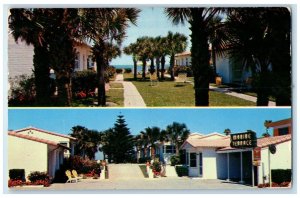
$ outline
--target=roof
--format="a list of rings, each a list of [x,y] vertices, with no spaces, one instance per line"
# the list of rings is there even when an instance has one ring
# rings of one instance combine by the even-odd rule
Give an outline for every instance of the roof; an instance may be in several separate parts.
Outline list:
[[[291,139],[291,134],[287,134],[289,135],[275,136],[269,137],[265,137],[257,139],[257,147],[259,147],[263,148],[268,146],[272,144],[278,144],[288,141],[292,140]],[[234,148],[233,148],[228,145],[227,147],[219,149],[219,151],[232,150],[236,149]]]
[[[29,127],[21,129],[17,130],[15,130],[13,131],[17,133],[30,130],[34,130],[36,131],[45,133],[61,137],[67,138],[73,140],[77,140],[76,138],[66,135],[61,134],[54,132],[47,131],[42,129],[40,129],[33,127]]]
[[[291,124],[292,119],[290,117],[289,119],[279,120],[280,121],[271,122],[266,124],[267,127],[274,127],[278,126],[283,125]]]
[[[10,131],[9,130],[8,135],[13,136],[20,138],[21,138],[37,142],[42,143],[49,145],[56,146],[60,146],[66,149],[70,149],[70,148],[60,144],[56,142],[43,139],[42,139],[35,137],[27,135],[21,134],[19,134],[14,131]]]
[[[184,52],[176,54],[175,53],[175,57],[184,56],[191,55],[191,52],[186,51],[188,52]]]

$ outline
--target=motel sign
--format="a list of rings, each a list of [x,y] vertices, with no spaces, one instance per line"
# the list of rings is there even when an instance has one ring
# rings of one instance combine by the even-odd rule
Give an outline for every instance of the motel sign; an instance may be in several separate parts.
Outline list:
[[[230,146],[233,148],[253,148],[257,146],[257,142],[256,133],[250,130],[246,131],[248,132],[243,133],[231,134],[230,137],[231,143],[230,141]]]

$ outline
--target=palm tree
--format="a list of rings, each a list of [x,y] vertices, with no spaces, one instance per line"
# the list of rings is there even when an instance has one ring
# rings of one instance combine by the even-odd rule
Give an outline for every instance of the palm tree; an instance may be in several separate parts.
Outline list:
[[[132,58],[134,66],[134,80],[138,79],[137,78],[137,62],[139,58],[137,54],[138,54],[137,48],[138,49],[137,43],[131,43],[129,46],[125,47],[124,46],[123,52],[128,55],[132,55]]]
[[[191,40],[192,68],[194,77],[195,99],[195,106],[209,106],[209,94],[208,96],[209,88],[209,84],[210,78],[212,74],[210,64],[209,65],[210,60],[208,40],[209,36],[208,27],[209,21],[221,11],[224,10],[219,8],[166,8],[165,12],[175,25],[176,24],[183,23],[187,21],[190,25],[191,35],[190,34]]]
[[[34,53],[33,62],[34,69],[33,71],[35,79],[36,99],[36,104],[40,106],[46,106],[50,104],[51,93],[50,88],[50,58],[48,54],[46,36],[47,31],[46,28],[47,22],[45,19],[48,17],[42,17],[48,13],[48,9],[10,9],[9,23],[9,27],[16,42],[20,39],[21,41],[25,41],[26,45],[33,45],[34,49]]]
[[[179,155],[179,149],[180,147],[183,143],[188,137],[190,133],[189,129],[187,127],[184,123],[173,122],[172,124],[167,126],[166,130],[166,134],[167,134],[169,140],[174,144],[175,144],[176,151],[176,155]]]
[[[225,55],[226,45],[226,32],[224,23],[222,22],[222,18],[219,16],[214,16],[209,22],[208,29],[209,27],[209,36],[208,38],[211,45],[211,57],[213,68],[214,76],[216,76],[216,58],[217,56],[220,57]]]
[[[168,53],[168,48],[169,50],[168,42],[166,41],[168,41],[166,37],[162,37],[160,40],[159,44],[160,46],[159,45],[160,49],[160,53],[161,59],[160,58],[161,68],[161,80],[164,80],[165,64],[165,57]]]
[[[228,44],[228,48],[229,54],[237,60],[241,62],[244,67],[250,68],[252,72],[253,82],[252,86],[257,94],[257,106],[268,106],[269,98],[271,91],[270,87],[272,87],[271,74],[271,54],[273,49],[271,47],[271,42],[270,36],[272,33],[267,20],[268,10],[267,8],[245,8],[241,9],[236,9],[228,14],[228,19],[227,24]]]
[[[143,37],[138,38],[136,42],[137,44],[138,56],[139,58],[142,62],[142,79],[144,80],[146,77],[146,68],[147,60],[149,59],[150,49],[148,44],[149,38],[150,37],[145,36]]]
[[[167,36],[168,48],[168,52],[170,56],[170,69],[169,69],[171,73],[171,80],[174,80],[174,72],[173,67],[174,69],[175,54],[180,53],[184,51],[185,51],[187,44],[187,38],[185,35],[178,33],[173,34],[173,33],[169,31]]]
[[[148,127],[144,129],[146,130],[140,132],[143,137],[146,141],[144,142],[147,142],[147,147],[145,148],[151,148],[151,156],[153,160],[155,156],[156,142],[160,139],[160,128],[158,127]]]
[[[90,8],[82,9],[84,31],[87,37],[93,40],[94,44],[93,49],[93,54],[95,58],[97,65],[98,92],[98,105],[106,106],[105,85],[104,77],[105,69],[105,61],[104,52],[106,42],[114,42],[119,45],[120,45],[124,38],[125,37],[126,29],[129,25],[129,23],[136,25],[136,21],[140,10],[133,8],[96,8],[98,9]]]

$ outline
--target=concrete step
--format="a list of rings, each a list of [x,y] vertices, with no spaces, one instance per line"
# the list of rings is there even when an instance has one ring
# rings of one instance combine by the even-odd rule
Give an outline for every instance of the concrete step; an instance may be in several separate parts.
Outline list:
[[[178,177],[177,172],[176,174],[175,166],[167,165],[166,166],[166,176],[169,177]]]

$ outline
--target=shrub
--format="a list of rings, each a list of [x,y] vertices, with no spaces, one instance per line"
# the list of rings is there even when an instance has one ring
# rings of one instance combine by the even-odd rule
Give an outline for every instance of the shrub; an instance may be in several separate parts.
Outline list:
[[[43,181],[48,180],[46,181],[50,180],[50,178],[46,172],[42,172],[36,171],[35,172],[31,172],[28,176],[28,179],[33,183],[35,183],[37,181],[41,181],[41,180]]]
[[[132,71],[132,69],[130,68],[125,68],[125,73],[131,73]]]
[[[153,172],[160,173],[161,169],[161,165],[159,161],[154,161],[151,166]]]
[[[143,158],[139,158],[138,163],[146,163],[147,161],[151,161],[151,157],[141,157]]]
[[[188,176],[188,168],[184,166],[176,166],[175,168],[178,176],[180,177],[184,176]]]
[[[97,73],[94,71],[89,70],[85,70],[85,71],[76,71],[72,77],[72,89],[73,93],[80,93],[85,93],[86,95],[91,92],[94,92],[97,86]],[[78,97],[77,94],[75,94],[76,96],[77,97]]]
[[[9,172],[9,178],[12,180],[18,180],[25,181],[25,170],[23,169],[10,169]]]
[[[292,175],[291,169],[275,169],[270,171],[272,171],[272,181],[276,183],[280,184],[284,182],[290,182],[291,180],[291,173]]]
[[[123,72],[123,69],[118,68],[117,70],[116,68],[116,73],[119,74]]]
[[[35,87],[35,80],[33,76],[23,75],[21,75],[16,77],[12,80],[10,80],[11,84],[11,91],[10,95],[8,99],[9,106],[21,106],[32,105],[35,101],[35,94],[36,96]]]
[[[172,156],[170,160],[171,162],[171,166],[174,166],[180,164],[180,157],[176,155],[177,156]]]
[[[193,75],[191,67],[187,66],[175,66],[174,69],[174,75],[177,76],[178,76],[178,73],[187,73],[188,78],[189,77],[192,77]]]

